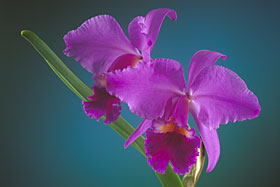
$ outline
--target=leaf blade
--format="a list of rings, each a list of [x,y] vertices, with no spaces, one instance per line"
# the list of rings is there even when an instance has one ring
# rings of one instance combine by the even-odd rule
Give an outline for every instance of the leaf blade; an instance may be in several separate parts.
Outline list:
[[[45,60],[50,67],[55,73],[65,84],[67,86],[80,98],[83,100],[88,100],[87,97],[93,94],[93,91],[83,82],[65,65],[62,61],[49,47],[46,43],[39,38],[36,34],[32,32],[27,30],[23,30],[22,32],[21,30],[21,36],[25,38],[35,49]]]

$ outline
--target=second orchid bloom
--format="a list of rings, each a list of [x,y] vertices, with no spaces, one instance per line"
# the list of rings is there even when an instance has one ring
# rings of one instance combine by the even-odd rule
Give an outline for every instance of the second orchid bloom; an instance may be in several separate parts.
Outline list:
[[[88,71],[94,74],[95,85],[93,85],[94,95],[88,98],[92,101],[87,102],[83,102],[85,111],[89,117],[99,120],[101,116],[105,115],[104,123],[109,124],[112,122],[117,120],[121,111],[121,107],[119,99],[107,93],[105,87],[105,78],[107,73],[119,69],[123,69],[131,66],[135,66],[136,63],[143,60],[147,62],[151,61],[150,53],[156,41],[162,22],[166,16],[173,20],[178,19],[175,10],[165,9],[157,9],[148,13],[145,17],[139,16],[133,19],[129,25],[128,32],[131,40],[128,40],[117,21],[112,17],[108,15],[102,15],[94,17],[86,21],[77,29],[69,32],[64,38],[67,47],[63,52],[68,56],[72,56]]]
[[[86,69],[94,75],[95,82],[93,86],[94,95],[89,97],[90,102],[83,102],[85,111],[89,117],[98,119],[105,114],[104,123],[110,123],[118,119],[121,109],[121,101],[127,103],[131,111],[144,119],[143,121],[125,143],[125,148],[129,145],[146,131],[145,149],[148,161],[154,170],[164,174],[170,161],[173,166],[173,170],[179,174],[184,174],[190,171],[192,165],[196,163],[196,159],[200,145],[200,139],[196,134],[194,129],[189,127],[188,122],[189,113],[191,113],[194,119],[208,155],[208,172],[213,170],[219,158],[220,152],[220,145],[217,130],[221,124],[255,118],[259,115],[260,107],[257,97],[248,89],[244,81],[234,72],[224,67],[214,64],[219,58],[226,59],[225,55],[213,51],[203,50],[199,51],[192,57],[189,68],[187,86],[184,76],[183,68],[179,62],[169,59],[152,59],[150,53],[156,41],[162,22],[166,16],[173,20],[177,18],[175,10],[167,9],[158,9],[150,11],[145,17],[136,17],[129,25],[128,31],[130,40],[126,37],[118,23],[113,17],[107,15],[95,16],[84,23],[76,30],[70,31],[64,38],[67,46],[64,53],[68,56],[73,56]]]

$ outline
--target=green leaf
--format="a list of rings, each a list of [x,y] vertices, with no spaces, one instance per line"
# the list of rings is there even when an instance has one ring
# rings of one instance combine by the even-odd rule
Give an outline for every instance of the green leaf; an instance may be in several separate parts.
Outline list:
[[[82,100],[87,101],[87,97],[93,94],[92,90],[71,71],[62,61],[48,46],[44,41],[39,38],[36,34],[32,32],[27,30],[22,30],[21,34],[36,50],[45,60],[50,67],[63,82]],[[156,174],[160,181],[163,186],[168,187],[183,187],[182,183],[178,175],[172,171],[171,165],[169,164],[166,174],[162,174],[156,173]],[[110,124],[109,126],[122,137],[126,140],[135,129],[123,118],[120,116],[118,120]],[[144,144],[144,139],[141,135],[132,145],[145,157]]]
[[[63,82],[81,99],[86,101],[88,96],[92,95],[93,91],[82,81],[65,65],[62,61],[49,47],[46,43],[39,38],[36,34],[32,32],[27,30],[22,30],[21,34],[25,39],[31,43],[31,44],[42,57],[43,57],[50,67]]]

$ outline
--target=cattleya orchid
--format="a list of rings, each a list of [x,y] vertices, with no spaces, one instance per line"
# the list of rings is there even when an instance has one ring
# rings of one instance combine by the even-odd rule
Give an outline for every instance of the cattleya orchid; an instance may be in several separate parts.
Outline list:
[[[121,112],[121,103],[118,98],[109,94],[106,90],[106,82],[105,78],[107,73],[116,70],[121,70],[130,66],[134,67],[137,62],[144,60],[145,62],[149,62],[152,60],[150,56],[151,51],[156,41],[162,22],[166,16],[173,20],[177,19],[176,11],[165,8],[150,11],[145,17],[139,16],[133,19],[130,23],[128,29],[130,40],[126,37],[118,22],[112,17],[108,15],[100,15],[92,18],[83,23],[78,29],[71,31],[63,37],[67,46],[64,52],[68,57],[72,56],[89,72],[93,73],[95,82],[92,88],[94,90],[94,94],[89,97],[90,101],[83,101],[85,113],[90,117],[99,120],[101,116],[105,115],[106,117],[104,123],[108,124],[117,120]]]
[[[154,63],[138,62],[134,68],[130,67],[123,70],[117,70],[108,74],[106,78],[107,83],[106,87],[108,92],[117,97],[122,101],[127,103],[132,112],[145,119],[138,127],[125,144],[126,147],[146,131],[145,149],[149,164],[158,172],[164,173],[169,161],[173,164],[175,173],[182,174],[188,172],[191,166],[195,161],[197,153],[196,148],[200,146],[198,137],[194,135],[194,130],[188,128],[188,117],[190,112],[194,119],[208,155],[208,166],[206,171],[209,172],[213,170],[219,158],[220,152],[220,146],[217,131],[220,124],[226,124],[229,122],[242,121],[246,119],[252,119],[258,116],[260,111],[260,106],[257,98],[247,87],[244,81],[234,72],[224,67],[218,65],[214,65],[219,58],[226,59],[225,55],[213,51],[201,50],[196,53],[192,58],[189,66],[188,79],[188,85],[186,86],[183,69],[180,63],[176,61],[167,59],[155,59]]]
[[[174,10],[164,8],[152,10],[144,17],[140,16],[133,19],[130,23],[128,29],[130,40],[127,38],[116,20],[107,14],[94,17],[85,22],[77,29],[69,32],[64,38],[67,46],[64,52],[67,56],[72,56],[87,70],[93,74],[94,84],[92,88],[94,93],[75,75],[36,34],[26,30],[21,33],[44,58],[53,70],[73,92],[83,100],[84,109],[87,115],[98,120],[105,115],[104,123],[108,124],[112,122],[111,127],[124,138],[130,136],[125,143],[125,149],[138,138],[137,142],[133,146],[141,153],[145,152],[149,163],[156,172],[163,174],[167,171],[167,175],[157,175],[163,186],[176,186],[189,185],[194,186],[198,180],[204,161],[204,145],[208,155],[208,163],[207,172],[212,171],[217,163],[220,153],[220,145],[217,130],[221,124],[255,118],[259,115],[260,107],[257,97],[248,89],[244,81],[234,72],[224,67],[214,64],[220,58],[225,60],[226,56],[218,52],[203,50],[197,52],[191,59],[188,75],[188,84],[186,84],[183,69],[179,62],[169,59],[152,59],[150,55],[157,38],[162,22],[166,16],[173,20],[178,19]],[[127,103],[131,111],[144,119],[136,130],[120,116],[121,108],[121,101]],[[191,113],[197,126],[201,139],[196,134],[195,130],[188,125],[189,112]],[[190,172],[181,181],[177,174],[183,174]],[[146,139],[140,137],[146,131]],[[174,172],[172,172],[169,162],[173,165]]]
[[[165,173],[169,162],[173,164],[173,170],[179,174],[184,174],[190,171],[192,165],[196,163],[196,158],[199,154],[197,148],[201,146],[200,138],[196,135],[195,130],[189,127],[188,122],[189,112],[191,113],[195,121],[206,150],[208,154],[208,172],[213,170],[219,158],[220,148],[217,130],[221,124],[255,118],[259,114],[260,108],[257,98],[247,87],[243,80],[230,70],[221,66],[214,65],[219,58],[226,59],[225,55],[212,51],[203,50],[196,53],[191,60],[189,70],[188,85],[186,85],[183,69],[179,62],[168,59],[152,59],[150,55],[157,38],[162,22],[166,16],[173,20],[177,19],[176,11],[165,8],[150,11],[145,17],[139,16],[133,19],[130,23],[128,29],[130,40],[126,37],[118,22],[112,17],[108,15],[102,15],[94,17],[86,21],[77,29],[69,32],[64,38],[67,46],[64,52],[67,56],[72,56],[87,70],[92,73],[95,81],[93,86],[94,94],[87,98],[91,101],[83,101],[84,109],[88,116],[99,120],[101,116],[105,115],[104,123],[108,124],[117,120],[121,112],[121,101],[126,102],[132,112],[145,119],[143,121],[127,140],[125,144],[125,149],[146,131],[145,150],[149,163],[158,173]]]

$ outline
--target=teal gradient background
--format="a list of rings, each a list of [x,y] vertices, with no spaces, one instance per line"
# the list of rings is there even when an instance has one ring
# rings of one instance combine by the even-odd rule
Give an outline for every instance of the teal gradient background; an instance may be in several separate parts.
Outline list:
[[[208,1],[204,0],[188,1],[159,1],[130,1],[126,0],[114,1],[105,0],[101,1],[92,0],[82,1],[67,0],[55,1],[9,1],[3,0],[0,9],[1,28],[0,32],[1,64],[0,70],[1,82],[0,155],[0,186],[71,186],[94,186],[99,187],[122,186],[161,186],[145,158],[132,147],[123,150],[124,140],[109,127],[88,118],[84,113],[80,99],[69,90],[55,75],[40,56],[20,35],[20,31],[24,29],[32,30],[42,37],[67,65],[84,81],[90,86],[93,82],[90,74],[71,58],[64,56],[62,52],[65,47],[63,36],[69,31],[75,29],[88,18],[101,14],[110,14],[117,19],[126,33],[130,20],[139,15],[144,15],[151,9],[165,7],[175,9],[178,15],[178,21],[165,20],[152,53],[152,57],[172,58],[182,63],[186,74],[191,57],[197,50],[204,49],[215,50],[228,55],[228,60],[218,62],[236,72],[245,80],[249,88],[258,96],[262,109],[260,115],[257,119],[223,125],[219,130],[221,145],[221,154],[219,162],[213,172],[206,174],[205,167],[197,187],[279,186],[280,151],[279,146],[279,118],[280,64],[279,60],[280,50],[280,24],[279,1],[224,1],[220,0]],[[124,110],[122,114],[135,128],[142,120],[130,113],[124,104]],[[192,119],[190,125],[195,126]]]

